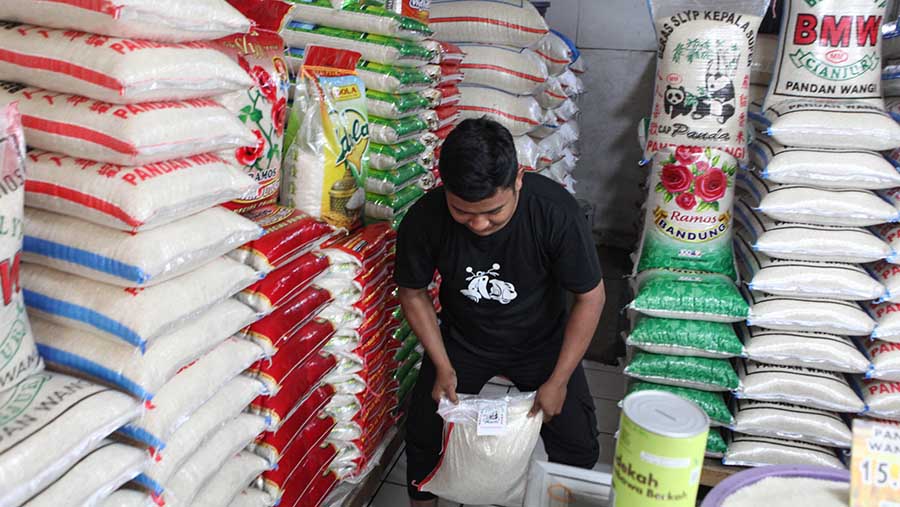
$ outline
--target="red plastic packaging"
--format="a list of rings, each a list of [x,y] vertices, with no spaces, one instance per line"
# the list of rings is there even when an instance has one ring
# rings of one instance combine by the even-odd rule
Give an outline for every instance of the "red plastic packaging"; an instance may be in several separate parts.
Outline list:
[[[328,257],[315,252],[309,252],[286,265],[274,271],[261,280],[238,295],[239,299],[259,312],[267,314],[289,303],[311,284],[313,280],[327,270],[330,264]]]
[[[461,94],[459,88],[454,84],[443,84],[436,89],[441,92],[442,98],[439,106],[446,106],[455,105],[459,103],[461,99]]]
[[[457,85],[464,81],[464,76],[459,61],[440,63],[441,78],[438,86]]]
[[[266,231],[262,237],[244,245],[239,249],[244,258],[244,262],[262,272],[268,273],[286,265],[312,249],[324,239],[335,233],[331,226],[296,209],[281,206],[269,205],[246,212],[244,216],[261,226]]]
[[[440,41],[441,53],[441,63],[449,63],[456,62],[457,64],[463,60],[465,56],[465,52],[458,46],[449,42]]]
[[[303,460],[292,462],[290,456],[284,455],[278,469],[264,472],[263,477],[266,491],[281,499],[283,503],[291,504],[307,492],[313,479],[327,471],[328,467],[337,454],[337,449],[332,445],[323,445],[319,443],[310,446]]]
[[[388,246],[393,244],[396,240],[396,234],[388,223],[382,222],[365,226],[357,232],[347,236],[342,236],[327,240],[321,244],[320,249],[324,251],[333,250],[347,255],[363,268],[363,272],[368,272],[374,266],[383,261],[383,257],[388,250]]]
[[[451,131],[461,119],[461,115],[460,111],[456,105],[450,105],[448,106],[443,106],[433,109],[438,117],[438,121],[435,127],[432,131],[437,132],[444,128],[451,127]]]
[[[288,426],[288,421],[293,420],[293,423],[301,426],[313,415],[323,408],[334,395],[334,389],[329,385],[322,384],[301,398],[279,400],[277,404],[273,402],[274,397],[262,396],[258,397],[251,405],[252,410],[271,419],[269,433],[280,431],[284,427]],[[259,438],[263,441],[267,438],[266,433]]]
[[[305,288],[287,304],[283,305],[274,312],[241,331],[242,335],[258,343],[267,351],[279,351],[285,341],[295,334],[313,317],[333,299],[332,294],[327,290],[313,285]]]
[[[337,364],[337,359],[329,354],[317,353],[304,362],[296,364],[282,380],[276,394],[272,396],[258,398],[253,404],[272,418],[272,426],[277,428],[297,405],[297,400],[303,400],[314,393],[321,382],[334,368]]]
[[[277,396],[289,374],[296,370],[297,365],[302,365],[319,354],[324,346],[335,332],[334,326],[328,321],[321,319],[313,319],[306,323],[295,333],[285,340],[275,356],[270,359],[263,359],[252,366],[251,371],[257,374],[266,385],[270,392]],[[330,362],[326,357],[323,364],[317,366],[323,368]],[[315,376],[318,372],[309,372]]]
[[[302,497],[295,497],[294,491],[290,490],[286,492],[278,507],[320,507],[327,496],[333,491],[340,481],[336,473],[327,469],[326,471],[312,479],[312,481],[305,490]]]

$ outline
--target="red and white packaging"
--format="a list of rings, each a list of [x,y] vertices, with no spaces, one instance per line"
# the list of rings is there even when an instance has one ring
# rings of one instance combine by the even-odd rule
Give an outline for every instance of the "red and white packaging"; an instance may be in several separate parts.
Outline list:
[[[562,105],[569,97],[566,93],[559,80],[556,76],[550,76],[548,80],[536,89],[534,95],[540,106],[545,109],[553,109]]]
[[[490,44],[498,44],[516,47],[531,47],[549,32],[545,21],[531,2],[519,0],[506,1],[474,0],[433,0],[430,11],[429,24],[437,39],[458,42],[470,42]]]
[[[338,237],[324,242],[320,247],[321,251],[330,258],[333,265],[354,264],[367,273],[374,267],[381,263],[396,240],[396,232],[386,223],[377,223],[365,227],[350,235]]]
[[[284,428],[290,433],[289,424],[298,428],[303,426],[309,418],[320,413],[335,394],[333,388],[325,384],[313,384],[313,388],[300,395],[296,395],[291,398],[265,395],[257,398],[251,405],[251,410],[267,417],[270,421],[269,432],[277,434]],[[259,440],[264,443],[269,441],[267,435],[263,435]]]
[[[870,379],[857,382],[862,393],[867,408],[866,415],[873,417],[895,421],[900,421],[900,382]]]
[[[452,62],[448,63],[443,63],[439,65],[440,73],[439,86],[444,86],[457,85],[463,82],[465,78],[460,62]]]
[[[572,63],[573,53],[568,44],[558,35],[551,31],[534,46],[534,52],[545,62],[551,75],[557,76],[567,71],[570,64]]]
[[[460,65],[462,71],[465,77],[464,82],[468,84],[484,86],[495,88],[517,95],[530,95],[535,94],[536,90],[547,81],[549,74],[546,64],[542,60],[534,51],[526,48],[518,48],[480,44],[464,45],[466,55]]]
[[[464,58],[466,54],[464,50],[459,45],[444,41],[439,41],[440,51],[440,62],[443,64],[459,64]]]
[[[461,86],[462,98],[458,107],[464,119],[474,119],[486,117],[500,123],[508,129],[513,136],[524,135],[534,130],[543,124],[545,120],[544,111],[533,97],[510,94],[497,89],[479,86]]]
[[[313,448],[322,444],[331,432],[335,425],[335,420],[330,417],[320,408],[303,421],[295,421],[293,417],[289,418],[276,433],[264,433],[256,441],[254,451],[273,465],[286,466],[301,462],[310,453]]]
[[[118,38],[70,30],[54,29],[12,22],[0,23],[0,74],[6,80],[117,104],[182,100],[217,95],[249,87],[252,83],[250,76],[233,61],[206,42],[169,43]]]
[[[326,256],[315,252],[311,252],[303,255],[286,265],[274,271],[261,280],[238,295],[238,299],[260,312],[268,314],[288,303],[312,283],[319,276],[326,272],[330,265],[330,259]]]
[[[337,455],[337,449],[331,445],[320,445],[321,442],[313,446],[301,461],[295,462],[294,466],[290,466],[291,460],[286,456],[282,458],[288,463],[275,470],[269,471],[263,474],[264,490],[276,498],[281,499],[280,505],[298,505],[296,499],[302,498],[309,489],[314,479],[322,474],[327,470],[328,466]]]
[[[893,343],[879,340],[875,340],[864,344],[866,352],[872,363],[871,369],[866,376],[881,380],[900,382],[900,343]]]
[[[288,264],[299,257],[310,251],[335,232],[333,227],[294,208],[272,205],[248,211],[244,216],[255,222],[265,230],[265,234],[258,240],[248,243],[232,253],[231,257],[244,263],[263,273],[269,273]]]
[[[242,336],[256,342],[266,350],[268,356],[272,356],[279,351],[284,342],[296,333],[322,309],[333,300],[333,296],[328,290],[318,286],[312,285],[303,290],[287,304],[283,305],[270,315],[241,332]]]
[[[256,144],[256,137],[225,108],[212,99],[201,98],[182,101],[154,102],[126,105],[118,105],[89,99],[85,97],[54,92],[10,82],[0,82],[0,102],[18,101],[28,142],[31,147],[57,152],[74,157],[128,166],[143,165]]]
[[[458,104],[461,99],[459,88],[455,85],[451,84],[443,85],[436,88],[436,89],[441,95],[439,102],[435,107],[448,106],[453,106]]]
[[[317,380],[324,377],[337,363],[336,358],[322,351],[335,331],[334,325],[324,319],[313,319],[305,324],[295,333],[283,341],[278,354],[253,366],[250,370],[263,381],[273,396],[277,396],[282,388],[288,388],[295,396],[301,396],[311,388]],[[303,369],[302,375],[294,375],[299,368]]]

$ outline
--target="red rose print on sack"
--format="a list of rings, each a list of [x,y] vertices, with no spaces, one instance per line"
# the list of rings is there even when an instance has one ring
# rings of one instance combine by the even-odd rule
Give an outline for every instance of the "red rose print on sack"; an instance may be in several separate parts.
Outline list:
[[[692,210],[696,205],[696,199],[694,195],[689,193],[682,193],[676,197],[675,201],[678,206],[685,210]]]
[[[277,87],[269,72],[260,66],[254,66],[251,71],[251,75],[254,79],[262,94],[266,98],[268,102],[273,103],[277,101]]]
[[[703,148],[694,146],[679,146],[675,152],[675,157],[678,163],[684,165],[689,165],[697,161],[703,153]]]
[[[282,136],[286,125],[287,109],[286,99],[282,97],[272,106],[272,119],[278,136]]]
[[[728,178],[722,170],[717,168],[712,168],[697,178],[695,182],[695,192],[698,197],[704,201],[709,202],[717,201],[724,197],[726,189],[728,185]]]
[[[247,146],[237,149],[235,153],[236,158],[240,164],[249,166],[256,162],[262,156],[265,149],[266,142],[262,134],[259,130],[254,130],[253,132],[257,138],[257,144],[254,146]]]
[[[688,190],[693,180],[693,175],[690,170],[686,167],[679,165],[670,164],[663,167],[660,179],[665,190],[671,193],[678,193]]]

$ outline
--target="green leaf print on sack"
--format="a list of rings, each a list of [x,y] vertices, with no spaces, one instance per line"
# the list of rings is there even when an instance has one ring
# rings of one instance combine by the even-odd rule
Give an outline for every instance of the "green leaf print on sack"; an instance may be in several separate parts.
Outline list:
[[[652,317],[733,323],[745,320],[749,314],[749,306],[732,281],[723,275],[696,272],[655,270],[640,274],[640,287],[636,297],[628,308]]]
[[[731,364],[728,360],[693,357],[664,355],[638,351],[624,372],[627,376],[651,382],[715,392],[737,391],[741,385],[740,380]]]
[[[649,352],[666,354],[716,358],[744,357],[746,352],[732,325],[727,323],[641,317],[628,337],[627,344]]]
[[[647,382],[634,382],[629,389],[629,393],[651,390],[655,390],[669,392],[698,405],[709,417],[713,426],[732,426],[735,421],[732,414],[724,400],[722,394],[683,387],[672,386]]]

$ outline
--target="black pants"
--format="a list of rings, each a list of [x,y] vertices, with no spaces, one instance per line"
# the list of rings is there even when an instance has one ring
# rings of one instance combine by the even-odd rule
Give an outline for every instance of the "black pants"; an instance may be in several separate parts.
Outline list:
[[[582,369],[579,364],[568,383],[567,396],[561,413],[542,426],[541,435],[550,461],[583,468],[593,468],[599,457],[598,431],[593,401]],[[429,493],[419,492],[416,487],[437,465],[442,445],[443,420],[436,412],[437,404],[431,397],[436,375],[435,367],[427,355],[423,361],[419,378],[413,392],[406,427],[407,485],[410,498],[417,500],[427,500],[436,498]],[[558,349],[525,357],[517,357],[502,361],[489,360],[467,351],[449,339],[444,345],[457,375],[457,393],[462,394],[478,394],[490,379],[498,375],[506,376],[522,392],[536,391],[550,376],[558,358]]]

